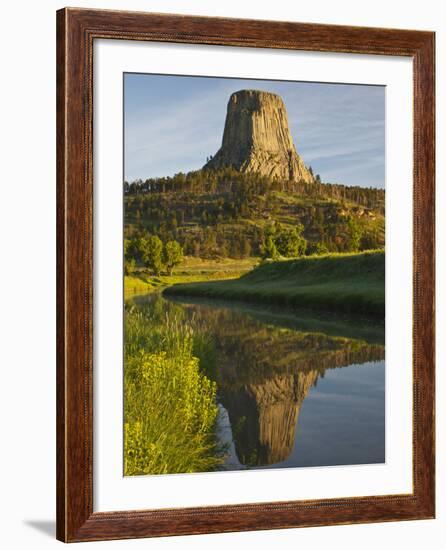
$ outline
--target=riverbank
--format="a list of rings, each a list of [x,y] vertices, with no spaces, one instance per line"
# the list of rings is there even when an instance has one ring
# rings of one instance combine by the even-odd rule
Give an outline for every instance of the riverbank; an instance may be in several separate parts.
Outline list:
[[[176,284],[165,289],[165,295],[213,298],[267,304],[346,312],[384,318],[385,308],[385,253],[380,250],[354,254],[334,254],[263,263],[248,273],[236,279],[185,284]]]
[[[143,269],[137,270],[130,275],[124,276],[124,289],[125,297],[148,293],[161,290],[166,287],[178,284],[185,284],[238,278],[253,269],[259,262],[259,258],[250,258],[233,260],[229,258],[213,260],[203,260],[199,258],[190,257],[186,257],[181,264],[181,265],[174,269],[172,275],[165,275],[155,276],[148,271]]]
[[[216,383],[207,376],[213,365],[206,364],[206,342],[199,334],[195,334],[192,325],[170,312],[169,316],[158,310],[145,310],[128,303],[125,310],[124,380],[124,476],[212,471],[220,467],[224,460],[225,449],[220,443],[217,436],[217,424],[218,410],[216,394]]]

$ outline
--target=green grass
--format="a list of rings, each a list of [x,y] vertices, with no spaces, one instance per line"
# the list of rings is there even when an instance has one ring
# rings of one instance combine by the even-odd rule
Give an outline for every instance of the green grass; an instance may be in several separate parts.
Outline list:
[[[174,317],[151,315],[144,313],[134,306],[126,306],[125,318],[124,419],[124,475],[129,476],[148,474],[167,474],[216,470],[222,462],[224,451],[217,443],[216,426],[218,411],[216,399],[216,384],[205,374],[195,351],[197,347],[203,357],[203,340],[195,335],[191,326]]]
[[[186,257],[180,266],[175,269],[172,275],[165,275],[155,276],[147,271],[140,269],[129,275],[124,276],[124,293],[126,298],[136,295],[149,293],[176,284],[184,284],[217,280],[231,279],[242,276],[250,270],[259,262],[258,258],[249,258],[236,260],[232,259],[205,260],[198,258],[190,257]]]
[[[124,278],[124,293],[126,297],[135,294],[143,294],[151,291],[153,288],[152,284],[148,281],[144,274],[134,274],[130,275],[126,275]]]
[[[310,308],[363,314],[384,317],[385,307],[385,255],[383,251],[371,251],[357,254],[330,254],[321,256],[305,257],[297,259],[263,263],[247,274],[237,279],[189,284],[180,284],[167,288],[164,292],[169,295],[177,295],[236,300],[286,306]]]

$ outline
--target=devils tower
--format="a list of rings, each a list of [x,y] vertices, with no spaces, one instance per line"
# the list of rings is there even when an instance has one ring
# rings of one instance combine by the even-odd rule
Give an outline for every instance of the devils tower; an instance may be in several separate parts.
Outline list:
[[[299,181],[310,183],[314,181],[314,177],[304,163],[295,148],[289,127],[287,114],[284,103],[280,96],[268,92],[256,90],[242,90],[232,94],[229,99],[221,149],[215,155],[204,167],[204,169],[216,169],[231,166],[242,172],[255,172],[276,179]]]

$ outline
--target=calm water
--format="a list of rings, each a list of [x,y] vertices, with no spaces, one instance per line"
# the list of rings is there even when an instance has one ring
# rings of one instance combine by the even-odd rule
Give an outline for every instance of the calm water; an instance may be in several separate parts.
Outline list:
[[[205,334],[209,344],[206,361],[213,363],[214,378],[217,383],[219,407],[219,436],[228,448],[225,469],[320,466],[351,464],[378,463],[385,461],[385,392],[384,327],[362,320],[266,309],[217,302],[166,300],[159,293],[133,299],[139,307],[148,308],[159,314],[174,312],[193,323],[197,331]]]

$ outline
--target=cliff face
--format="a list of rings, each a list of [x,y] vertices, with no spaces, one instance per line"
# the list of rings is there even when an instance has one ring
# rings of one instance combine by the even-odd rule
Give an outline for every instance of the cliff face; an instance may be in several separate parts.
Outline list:
[[[272,178],[312,183],[314,179],[295,149],[288,123],[288,119],[284,103],[278,95],[266,92],[254,90],[242,90],[232,94],[229,100],[223,137],[222,146],[216,154],[203,168],[208,169],[216,169],[231,166],[240,171],[247,172],[256,172]]]

